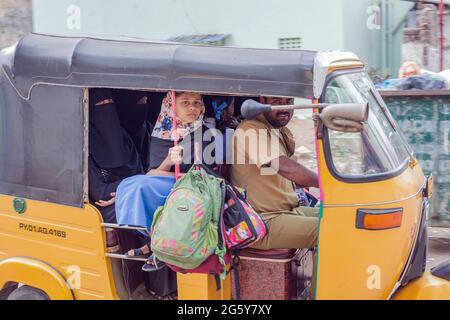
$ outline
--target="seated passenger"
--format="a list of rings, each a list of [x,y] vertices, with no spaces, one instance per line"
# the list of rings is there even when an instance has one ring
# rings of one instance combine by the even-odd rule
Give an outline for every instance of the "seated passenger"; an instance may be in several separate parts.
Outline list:
[[[240,121],[234,116],[235,108],[235,101],[234,97],[230,96],[207,96],[205,99],[205,105],[209,107],[213,110],[216,123],[216,128],[220,130],[223,133],[227,128],[234,129],[238,126]]]
[[[258,249],[273,249],[312,248],[317,244],[318,210],[315,208],[299,206],[299,199],[296,193],[296,187],[318,187],[318,179],[317,174],[309,170],[291,158],[294,154],[295,144],[292,134],[286,126],[293,116],[293,110],[279,110],[264,113],[252,120],[243,121],[237,128],[233,137],[233,144],[235,156],[233,164],[230,169],[230,177],[233,184],[247,190],[248,200],[255,210],[260,213],[267,224],[269,231],[267,235],[251,247]],[[292,104],[292,99],[283,98],[261,97],[260,102],[265,104],[278,105]]]
[[[114,102],[112,98],[112,93],[110,89],[94,89],[90,91],[89,102],[89,154],[88,163],[89,197],[91,202],[98,208],[102,215],[105,223],[114,223],[116,219],[114,202],[114,198],[117,187],[123,179],[135,175],[144,173],[138,153],[130,137],[127,133],[121,126]]]
[[[149,120],[150,108],[148,93],[143,91],[121,90],[116,90],[114,97],[116,104],[121,125],[127,132],[133,141],[140,156],[144,170],[147,171],[149,166],[151,133],[152,133],[153,127]]]
[[[216,161],[214,151],[210,156],[207,151],[215,148],[204,149],[210,144],[215,142],[214,132],[203,126],[203,116],[205,109],[201,95],[196,93],[181,92],[176,94],[177,125],[176,132],[180,140],[178,146],[174,146],[172,128],[173,118],[170,92],[163,101],[161,111],[153,130],[151,142],[151,148],[150,169],[146,175],[139,175],[124,180],[119,186],[117,191],[116,214],[118,223],[123,225],[142,226],[149,230],[151,226],[154,212],[158,207],[163,205],[175,182],[174,165],[180,164],[181,173],[186,173],[194,162],[195,146],[196,144],[203,156],[203,163],[210,165],[214,168]],[[132,250],[126,253],[131,256],[149,255],[150,249],[148,244],[141,248]]]
[[[210,108],[213,112],[216,125],[215,126],[222,134],[222,143],[223,147],[221,150],[224,154],[218,157],[225,160],[226,158],[226,163],[231,163],[232,154],[231,149],[231,141],[234,131],[239,124],[241,119],[238,117],[234,117],[235,103],[235,98],[230,96],[206,96],[205,99],[205,105]]]

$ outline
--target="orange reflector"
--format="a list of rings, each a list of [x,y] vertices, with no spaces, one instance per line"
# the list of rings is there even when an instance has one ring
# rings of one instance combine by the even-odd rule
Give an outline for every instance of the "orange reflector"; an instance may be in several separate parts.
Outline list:
[[[357,209],[357,216],[356,227],[360,229],[373,230],[380,230],[396,228],[400,227],[402,220],[403,208],[398,208],[394,209]]]

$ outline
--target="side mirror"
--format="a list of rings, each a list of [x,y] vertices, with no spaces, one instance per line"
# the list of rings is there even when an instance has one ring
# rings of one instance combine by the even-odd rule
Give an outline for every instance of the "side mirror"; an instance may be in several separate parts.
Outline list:
[[[349,104],[331,104],[324,108],[318,116],[324,125],[329,129],[337,131],[346,132],[359,132],[363,129],[365,121],[367,122],[369,110],[368,103],[353,103]]]

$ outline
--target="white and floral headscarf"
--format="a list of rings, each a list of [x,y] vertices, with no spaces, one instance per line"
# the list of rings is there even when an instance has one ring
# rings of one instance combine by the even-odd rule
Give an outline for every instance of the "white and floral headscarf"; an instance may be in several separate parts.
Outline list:
[[[171,92],[168,92],[166,96],[163,100],[160,113],[155,124],[152,134],[153,137],[155,137],[166,140],[174,140],[172,135],[173,127],[172,129],[173,121],[172,98]],[[203,125],[203,119],[205,111],[205,107],[203,105],[203,111],[195,122],[189,124],[187,123],[182,123],[178,117],[177,120],[177,124],[176,124],[178,131],[180,140],[184,138],[186,135],[190,134]]]

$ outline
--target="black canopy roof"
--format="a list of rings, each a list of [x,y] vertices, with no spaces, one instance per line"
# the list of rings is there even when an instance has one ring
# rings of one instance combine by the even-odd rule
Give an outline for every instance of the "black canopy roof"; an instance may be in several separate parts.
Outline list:
[[[28,34],[14,46],[1,52],[0,63],[11,82],[22,96],[27,98],[32,87],[39,83],[46,83],[79,86],[169,90],[168,89],[250,95],[300,96],[305,97],[313,95],[313,71],[314,59],[317,53],[312,51],[294,50],[255,49],[189,45],[185,44],[131,40],[119,40],[56,36],[36,34]]]

